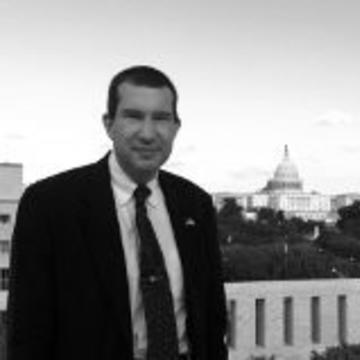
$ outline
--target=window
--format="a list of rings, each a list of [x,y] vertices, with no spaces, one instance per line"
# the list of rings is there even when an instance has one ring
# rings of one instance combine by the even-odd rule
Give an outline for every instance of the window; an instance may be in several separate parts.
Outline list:
[[[9,269],[7,268],[1,268],[0,271],[0,290],[8,290],[9,284]]]
[[[10,214],[6,214],[2,213],[0,215],[0,224],[5,224],[10,222]]]
[[[228,303],[228,320],[227,327],[228,325],[227,332],[227,343],[229,347],[234,348],[236,347],[236,301],[231,299]]]
[[[10,251],[10,241],[8,240],[0,240],[0,253],[9,253]]]
[[[347,300],[345,295],[339,295],[338,298],[338,327],[338,333],[339,343],[341,344],[345,344],[347,339]]]
[[[320,315],[321,311],[320,306],[320,298],[316,296],[315,296],[311,298],[311,339],[314,344],[320,343],[321,341],[321,319]]]
[[[293,343],[293,298],[291,297],[286,297],[284,298],[283,307],[283,316],[284,342],[287,345],[292,345]]]
[[[265,299],[260,298],[255,300],[255,344],[258,346],[265,346]]]

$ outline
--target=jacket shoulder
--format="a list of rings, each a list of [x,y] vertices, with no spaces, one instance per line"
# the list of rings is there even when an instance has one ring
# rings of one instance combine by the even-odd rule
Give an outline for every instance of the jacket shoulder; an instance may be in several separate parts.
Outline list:
[[[51,200],[58,201],[64,198],[75,196],[87,186],[89,180],[93,175],[99,165],[95,163],[71,169],[39,180],[29,185],[25,190],[23,197],[32,197],[39,200],[43,198],[49,201]]]

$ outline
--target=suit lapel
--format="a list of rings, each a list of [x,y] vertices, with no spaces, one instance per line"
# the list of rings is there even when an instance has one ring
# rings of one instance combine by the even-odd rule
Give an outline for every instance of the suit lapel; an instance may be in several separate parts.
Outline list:
[[[188,336],[191,342],[191,347],[195,350],[203,346],[199,341],[201,333],[200,326],[202,320],[199,314],[201,307],[201,295],[204,284],[201,278],[202,271],[201,242],[199,238],[201,235],[196,220],[193,199],[189,199],[179,187],[177,180],[168,175],[164,172],[160,172],[159,177],[159,182],[165,197],[166,205],[168,210],[176,241],[182,266],[184,282],[185,297],[185,301],[187,313],[186,324]]]
[[[192,205],[181,190],[176,182],[164,172],[160,172],[159,177],[159,182],[165,197],[166,205],[168,210],[176,241],[183,270],[184,283],[186,296],[187,308],[192,307],[192,301],[196,296],[195,292],[197,291],[199,280],[197,277],[201,272],[199,269],[199,244],[197,224],[195,222],[194,210]]]
[[[159,177],[159,182],[165,197],[166,204],[169,214],[175,237],[176,242],[178,249],[181,261],[183,265],[184,277],[187,278],[186,273],[190,266],[190,258],[189,254],[191,254],[191,242],[186,230],[185,224],[187,216],[187,207],[185,203],[183,198],[178,194],[177,189],[169,180],[165,172],[160,172]]]
[[[100,280],[104,287],[104,292],[108,297],[110,303],[114,309],[121,327],[122,333],[132,350],[132,333],[131,316],[127,275],[123,249],[121,245],[121,235],[116,214],[116,209],[110,182],[110,176],[108,166],[108,155],[93,166],[93,171],[89,180],[86,198],[88,209],[88,217],[86,222],[88,231],[87,236],[92,254],[99,273]]]

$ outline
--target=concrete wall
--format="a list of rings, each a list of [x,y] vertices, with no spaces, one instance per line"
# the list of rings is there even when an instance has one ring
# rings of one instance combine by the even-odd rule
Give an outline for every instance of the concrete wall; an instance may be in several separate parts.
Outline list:
[[[231,303],[233,312],[229,314],[232,343],[230,347],[230,360],[244,360],[250,359],[254,356],[268,356],[275,355],[275,359],[308,360],[312,350],[320,351],[329,346],[339,345],[339,295],[346,303],[342,319],[347,343],[360,343],[360,279],[330,279],[328,280],[288,281],[276,281],[226,284],[227,297],[229,308]],[[256,312],[255,307],[256,299],[264,299],[264,345],[256,345]],[[284,298],[290,298],[292,303],[292,318],[290,322],[292,329],[292,344],[285,345],[284,332]],[[319,316],[320,338],[318,343],[313,343],[312,332],[311,297],[319,297]]]

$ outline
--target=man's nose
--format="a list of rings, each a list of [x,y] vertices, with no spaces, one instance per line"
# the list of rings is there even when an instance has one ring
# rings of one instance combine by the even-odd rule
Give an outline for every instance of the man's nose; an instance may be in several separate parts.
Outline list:
[[[142,125],[140,131],[141,138],[146,140],[150,140],[154,138],[155,134],[156,131],[154,122],[153,121],[150,117],[148,117],[143,120]]]

